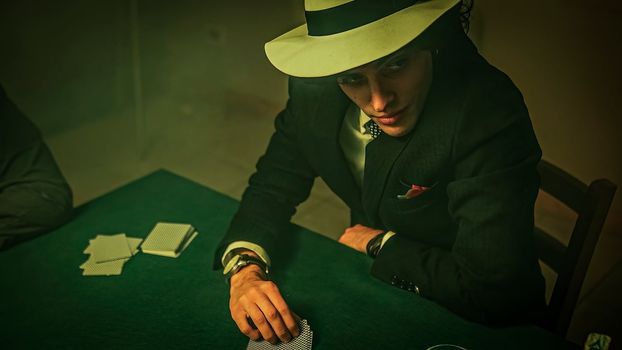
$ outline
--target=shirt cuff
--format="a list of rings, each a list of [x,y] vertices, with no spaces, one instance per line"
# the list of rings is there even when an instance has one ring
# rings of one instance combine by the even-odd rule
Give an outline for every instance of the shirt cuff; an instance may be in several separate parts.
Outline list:
[[[260,246],[256,244],[250,242],[244,241],[236,241],[229,244],[225,250],[221,258],[221,262],[224,267],[226,263],[224,260],[226,256],[234,249],[243,249],[250,250],[257,254],[261,260],[263,260],[269,268],[271,265],[271,261],[266,251]]]
[[[382,240],[380,247],[381,250],[382,248],[389,239],[395,235],[396,235],[396,233],[392,231],[387,231]]]

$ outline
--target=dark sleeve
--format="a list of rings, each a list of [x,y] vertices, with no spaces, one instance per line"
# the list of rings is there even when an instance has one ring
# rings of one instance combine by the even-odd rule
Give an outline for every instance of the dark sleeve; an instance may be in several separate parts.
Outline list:
[[[48,231],[64,223],[69,219],[72,208],[72,193],[70,189],[36,127],[30,122],[6,96],[0,87],[0,119],[2,126],[0,133],[0,248],[5,248],[18,242]]]
[[[259,160],[256,166],[256,172],[250,177],[249,184],[242,197],[241,204],[230,225],[227,232],[217,247],[213,261],[213,269],[221,268],[220,257],[229,243],[240,240],[247,241],[260,245],[271,256],[277,248],[277,240],[288,224],[295,211],[296,206],[308,197],[316,175],[299,149],[297,142],[297,128],[295,106],[297,102],[294,83],[290,78],[289,87],[289,98],[285,109],[276,116],[275,123],[275,131],[271,138],[266,152]]]
[[[463,316],[476,321],[492,324],[512,323],[536,315],[544,304],[544,286],[537,260],[533,238],[533,209],[539,186],[539,179],[536,167],[541,154],[522,96],[506,76],[496,79],[471,85],[465,105],[465,112],[456,128],[452,153],[453,175],[446,189],[449,215],[457,230],[455,242],[450,250],[430,246],[408,239],[399,233],[386,243],[373,265],[372,274],[387,282],[412,284],[417,286],[422,296],[429,298]]]

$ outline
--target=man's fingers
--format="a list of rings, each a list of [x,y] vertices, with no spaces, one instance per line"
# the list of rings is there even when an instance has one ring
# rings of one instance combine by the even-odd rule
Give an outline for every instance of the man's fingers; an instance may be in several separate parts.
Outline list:
[[[298,336],[300,332],[298,328],[296,319],[286,303],[276,285],[272,281],[251,282],[246,285],[242,279],[242,284],[232,285],[230,292],[231,293],[230,306],[231,313],[239,329],[251,339],[256,340],[260,337],[273,344],[277,343],[279,339],[283,342],[288,342],[293,338]]]
[[[264,339],[274,345],[277,343],[278,339],[270,324],[264,315],[262,311],[256,304],[250,304],[244,306],[247,313],[250,317],[260,333],[263,338]]]
[[[280,313],[267,296],[262,296],[264,297],[259,299],[257,305],[261,310],[268,321],[272,329],[278,337],[282,342],[288,342],[292,339],[292,335],[289,329],[284,322]]]
[[[246,319],[248,323],[253,329],[257,329],[256,325],[254,323],[248,314],[247,316],[246,314]]]
[[[296,337],[299,335],[299,331],[296,320],[294,316],[295,314],[291,311],[278,290],[275,285],[275,291],[271,293],[267,293],[268,298],[269,298],[271,303],[276,309],[280,315],[282,320],[285,324],[285,325],[291,336]]]
[[[234,321],[242,333],[251,339],[256,341],[260,339],[261,335],[259,331],[253,325],[249,323],[249,319],[247,319],[247,313],[242,309],[238,309],[232,316]]]

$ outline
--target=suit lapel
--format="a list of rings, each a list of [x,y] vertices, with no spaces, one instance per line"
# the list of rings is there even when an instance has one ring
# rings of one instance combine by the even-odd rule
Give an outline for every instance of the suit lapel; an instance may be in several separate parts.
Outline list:
[[[319,162],[316,168],[329,187],[341,198],[345,201],[352,210],[362,212],[361,197],[360,190],[356,183],[343,153],[339,140],[340,132],[346,111],[351,102],[336,85],[325,89],[318,101],[317,108],[310,119],[311,123],[309,130],[314,130],[317,143],[315,147]]]
[[[430,168],[430,164],[438,163],[440,155],[447,153],[438,150],[442,147],[450,148],[451,138],[454,123],[453,119],[458,113],[454,109],[462,104],[458,99],[461,95],[454,92],[459,88],[458,79],[448,79],[449,70],[442,71],[436,70],[424,108],[412,132],[402,137],[391,137],[383,133],[373,141],[369,143],[366,149],[366,156],[362,194],[362,201],[366,214],[375,227],[382,227],[379,215],[379,205],[392,169],[400,156],[409,144],[409,160],[419,172],[436,171]],[[413,156],[412,151],[418,152],[418,156]]]
[[[411,137],[412,133],[403,137],[391,137],[383,133],[377,138],[368,144],[366,148],[366,155],[362,195],[362,200],[363,206],[368,217],[375,227],[382,227],[378,214],[378,209],[382,195],[386,186],[389,174],[395,162],[404,149]]]

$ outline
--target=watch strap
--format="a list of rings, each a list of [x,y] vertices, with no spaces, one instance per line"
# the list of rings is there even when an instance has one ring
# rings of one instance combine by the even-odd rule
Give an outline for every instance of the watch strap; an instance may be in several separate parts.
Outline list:
[[[265,250],[259,245],[255,243],[247,241],[235,241],[228,244],[224,252],[221,257],[221,262],[223,267],[225,266],[232,256],[241,253],[246,250],[254,252],[256,254],[269,266],[271,265],[271,261],[269,256]]]
[[[382,243],[383,239],[387,232],[385,231],[378,234],[371,239],[369,241],[366,247],[366,251],[368,256],[375,258],[378,254],[380,250]]]
[[[231,277],[244,267],[252,264],[256,265],[260,267],[267,277],[269,272],[267,264],[260,258],[251,255],[245,254],[239,254],[234,264],[230,267],[228,271],[227,270],[223,271],[225,273],[226,281],[229,284]]]

